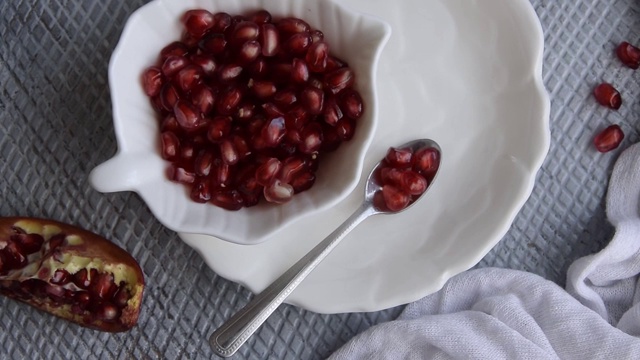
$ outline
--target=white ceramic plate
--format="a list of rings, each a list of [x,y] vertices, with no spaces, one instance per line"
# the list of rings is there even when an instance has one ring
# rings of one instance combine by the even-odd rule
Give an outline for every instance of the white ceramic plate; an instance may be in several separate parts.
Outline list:
[[[392,26],[392,35],[382,55],[378,73],[379,125],[364,164],[365,175],[390,146],[415,138],[428,137],[440,142],[444,160],[437,180],[426,197],[409,211],[397,215],[370,217],[353,231],[289,298],[288,302],[316,312],[329,313],[379,310],[413,301],[438,290],[450,277],[475,265],[505,234],[517,213],[531,193],[535,178],[549,147],[549,99],[542,82],[543,35],[539,21],[529,2],[525,0],[406,0],[395,2],[383,0],[344,0],[343,4],[382,18]],[[260,245],[240,246],[206,236],[180,234],[185,241],[199,251],[214,271],[226,278],[242,283],[254,292],[260,291],[350,215],[363,199],[364,175],[356,190],[336,207],[281,229]]]

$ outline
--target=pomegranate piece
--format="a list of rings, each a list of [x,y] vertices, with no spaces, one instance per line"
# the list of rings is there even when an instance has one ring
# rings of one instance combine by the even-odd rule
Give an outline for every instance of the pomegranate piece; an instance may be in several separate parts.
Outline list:
[[[5,245],[0,251],[0,259],[7,260],[7,254],[16,251],[20,258],[24,258],[25,262],[7,261],[0,261],[0,294],[26,303],[36,308],[85,327],[108,332],[120,332],[129,330],[137,324],[144,287],[144,276],[139,266],[132,256],[111,242],[97,235],[77,227],[51,220],[20,217],[0,218],[0,243]]]
[[[230,210],[256,205],[261,200],[277,203],[287,202],[293,194],[308,190],[314,183],[319,161],[322,153],[336,150],[342,143],[353,138],[357,120],[362,116],[364,105],[360,94],[354,89],[355,75],[344,61],[332,55],[321,31],[310,27],[304,20],[296,18],[275,19],[267,10],[258,10],[250,14],[233,16],[224,12],[212,13],[202,8],[186,11],[181,20],[184,26],[181,40],[170,43],[160,52],[156,66],[147,68],[142,75],[142,86],[158,116],[162,157],[171,163],[166,172],[170,180],[185,185],[192,200],[201,203],[208,203]],[[11,246],[0,254],[0,261],[19,265],[28,260]],[[118,314],[116,300],[93,308],[101,318],[110,319]],[[92,274],[79,272],[68,277],[77,286],[88,291]],[[77,312],[87,308],[91,299],[78,294]],[[115,294],[127,294],[116,286],[103,291]],[[65,293],[52,289],[51,297],[64,297]],[[64,273],[59,273],[55,281],[65,281]]]
[[[594,144],[597,150],[603,153],[616,149],[621,143],[624,138],[624,134],[620,126],[614,124],[608,127],[595,136],[594,140]]]
[[[627,42],[623,42],[619,44],[616,50],[616,53],[621,62],[630,68],[634,69],[638,69],[640,66],[640,49],[634,46]]]
[[[603,83],[594,88],[594,95],[598,103],[602,105],[610,108],[616,110],[620,108],[622,103],[621,95],[611,84],[607,83]]]
[[[425,192],[428,185],[427,180],[421,175],[413,171],[409,170],[404,170],[401,175],[401,189],[410,195],[420,195]]]
[[[410,195],[404,192],[398,188],[392,185],[384,185],[381,190],[384,200],[386,207],[391,211],[399,211],[407,207],[410,203],[411,199]]]
[[[430,147],[426,147],[417,150],[413,155],[412,162],[412,169],[417,172],[426,176],[433,176],[438,169],[440,162],[440,153],[437,149]]]
[[[203,9],[197,9],[193,10],[190,10],[185,13],[182,18],[182,21],[185,26],[186,31],[195,38],[198,39],[202,37],[205,33],[212,29],[215,23],[214,15],[208,11]]]

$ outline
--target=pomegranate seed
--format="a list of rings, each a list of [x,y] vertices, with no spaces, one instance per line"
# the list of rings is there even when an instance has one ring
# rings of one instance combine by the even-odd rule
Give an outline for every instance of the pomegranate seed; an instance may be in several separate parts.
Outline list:
[[[248,156],[251,155],[252,152],[245,138],[239,135],[234,135],[232,138],[233,144],[240,160],[242,160]]]
[[[277,27],[279,31],[290,34],[301,33],[310,31],[310,26],[304,21],[300,19],[296,18],[284,18],[277,23]]]
[[[246,65],[256,60],[261,53],[261,45],[257,41],[253,40],[254,41],[248,41],[243,44],[240,49],[238,55],[238,60],[241,65]]]
[[[619,44],[616,50],[617,55],[621,62],[627,66],[633,69],[638,69],[640,66],[640,49],[632,45],[627,42],[623,42]]]
[[[174,107],[174,111],[176,118],[178,122],[182,128],[188,131],[197,129],[203,125],[203,120],[201,114],[191,105],[182,100],[178,100]]]
[[[321,113],[323,109],[324,103],[324,92],[316,88],[310,87],[306,87],[300,94],[302,102],[309,114],[317,115]]]
[[[348,89],[344,91],[340,98],[341,100],[341,107],[345,115],[352,119],[358,119],[362,116],[363,110],[363,102],[360,94],[356,91]]]
[[[182,21],[184,23],[185,27],[189,34],[196,38],[200,38],[208,31],[214,27],[215,21],[213,14],[206,10],[200,9],[195,10],[190,10],[186,12],[183,16]]]
[[[353,119],[345,117],[338,121],[335,127],[337,133],[341,140],[348,141],[352,139],[355,133],[356,123]]]
[[[343,116],[342,111],[338,105],[336,100],[334,96],[329,96],[325,103],[325,106],[323,112],[323,118],[326,123],[334,127]]]
[[[179,71],[189,64],[189,60],[183,56],[168,56],[162,66],[162,73],[167,77],[171,77]]]
[[[82,289],[88,289],[88,288],[90,284],[91,283],[89,278],[88,277],[88,270],[83,268],[73,274],[72,278],[72,282],[78,287]]]
[[[186,56],[189,52],[189,47],[185,44],[181,42],[176,41],[171,43],[163,48],[160,53],[159,59],[162,64],[168,57],[173,56]]]
[[[263,99],[267,99],[276,93],[277,89],[274,83],[270,81],[252,81],[251,87],[253,92],[258,98]]]
[[[272,16],[268,11],[264,10],[260,10],[256,12],[249,19],[257,24],[264,24],[271,23],[272,19]]]
[[[285,116],[286,126],[289,128],[301,129],[309,122],[309,117],[306,109],[301,105],[294,105],[291,110],[286,113]]]
[[[429,177],[435,175],[440,163],[440,152],[436,149],[432,147],[425,147],[415,151],[412,161],[413,165],[412,166],[413,170],[425,176]]]
[[[200,54],[192,55],[190,61],[195,65],[200,66],[205,76],[211,77],[214,75],[217,68],[217,65],[213,57],[208,56]]]
[[[307,49],[309,48],[312,42],[311,35],[307,32],[298,33],[293,35],[285,42],[284,47],[288,52],[294,55],[298,55],[306,53]]]
[[[296,92],[291,89],[285,89],[276,92],[273,97],[273,100],[276,105],[282,108],[288,108],[292,105],[297,101]]]
[[[11,240],[15,242],[21,251],[23,253],[27,255],[32,254],[38,252],[44,243],[44,239],[41,235],[37,234],[33,234],[19,233],[11,236]]]
[[[196,179],[191,189],[190,196],[193,201],[200,203],[204,203],[208,202],[211,198],[211,192],[209,182],[204,179]]]
[[[309,77],[309,71],[306,63],[302,60],[298,58],[294,58],[292,63],[292,67],[291,80],[295,83],[303,84],[308,81]]]
[[[227,137],[231,130],[232,118],[227,116],[217,116],[211,120],[208,126],[207,133],[207,138],[212,142],[217,142]]]
[[[193,159],[195,155],[195,149],[194,144],[186,140],[181,143],[180,150],[180,158],[185,161],[188,161]]]
[[[152,67],[148,69],[143,73],[143,87],[144,91],[147,96],[155,96],[159,94],[163,84],[162,71],[156,67]]]
[[[203,75],[202,69],[198,66],[191,64],[193,65],[188,65],[176,73],[174,80],[180,90],[181,90],[185,93],[189,92],[195,87],[201,83]]]
[[[301,157],[295,156],[286,159],[282,162],[282,166],[277,176],[281,181],[285,183],[289,183],[302,171],[306,170],[306,162]]]
[[[379,178],[379,182],[381,185],[388,184],[396,186],[401,186],[403,182],[402,175],[404,171],[397,168],[391,167],[381,167],[378,172]]]
[[[167,111],[172,111],[175,105],[180,97],[177,91],[174,86],[167,82],[163,87],[160,93],[160,101],[163,109]]]
[[[251,135],[256,134],[260,132],[266,122],[265,118],[261,116],[254,116],[249,122],[246,128],[246,129]]]
[[[355,80],[355,77],[352,70],[347,67],[343,67],[328,73],[324,77],[324,83],[332,93],[336,94],[348,87],[352,86]]]
[[[325,125],[327,126],[323,126],[323,139],[321,149],[321,151],[326,152],[331,152],[336,150],[340,146],[342,142],[342,137],[338,133],[335,126]]]
[[[301,134],[300,130],[288,128],[290,129],[286,129],[285,135],[285,139],[288,144],[298,145],[301,141]]]
[[[599,133],[594,139],[594,144],[597,150],[603,153],[616,149],[621,143],[624,138],[624,134],[620,126],[616,125],[611,125]]]
[[[71,280],[71,276],[66,270],[62,269],[57,269],[54,274],[52,278],[50,280],[51,283],[57,285],[63,285],[67,284]]]
[[[252,63],[248,65],[247,71],[252,77],[256,78],[260,78],[266,75],[267,71],[267,65],[266,60],[262,58],[258,58]]]
[[[261,24],[260,38],[259,39],[262,51],[262,55],[266,57],[271,57],[277,54],[279,46],[279,35],[275,25],[271,24]]]
[[[311,188],[315,182],[316,178],[314,174],[310,171],[304,171],[293,179],[290,183],[293,189],[295,194],[305,191]]]
[[[242,99],[242,94],[241,90],[235,87],[231,87],[224,91],[221,95],[217,104],[217,110],[219,114],[226,115],[232,115],[236,110]]]
[[[303,153],[307,154],[311,154],[318,151],[322,144],[323,138],[323,134],[322,129],[319,124],[314,122],[307,125],[302,132],[301,137],[301,142],[299,146],[299,150]]]
[[[256,170],[255,174],[255,178],[258,184],[265,186],[270,185],[280,170],[282,165],[280,161],[276,158],[269,158],[265,163],[259,166]]]
[[[260,27],[256,23],[249,21],[242,21],[235,26],[234,31],[232,37],[233,41],[237,44],[241,44],[248,41],[257,40],[259,35]]]
[[[96,270],[96,276],[91,275],[91,282],[88,290],[91,295],[96,296],[102,299],[110,299],[113,294],[117,288],[114,285],[114,281],[113,274],[109,273],[99,273],[98,274]]]
[[[213,25],[212,31],[219,33],[223,33],[231,26],[232,22],[232,17],[227,13],[223,12],[219,12],[219,13],[214,14],[214,27]]]
[[[212,152],[205,150],[201,150],[198,155],[195,159],[195,173],[200,176],[209,176],[213,162],[214,156]]]
[[[195,37],[185,30],[182,34],[180,41],[186,45],[190,51],[190,52],[194,50],[198,45],[200,38]]]
[[[163,107],[162,100],[160,96],[156,96],[154,97],[150,97],[150,101],[153,109],[157,112],[162,115],[164,115],[167,110]]]
[[[232,176],[232,167],[227,163],[219,159],[214,162],[214,167],[212,176],[211,183],[214,187],[220,187],[225,188],[231,184]]]
[[[173,181],[185,184],[193,184],[196,178],[195,173],[188,171],[183,168],[174,166],[169,169],[170,173],[169,178]]]
[[[163,159],[168,160],[173,160],[177,158],[179,151],[179,138],[173,133],[168,131],[161,134],[161,155]]]
[[[312,32],[311,30],[311,35],[313,43],[317,43],[324,40],[324,35],[322,31],[318,30],[313,30]]]
[[[103,303],[96,312],[96,317],[101,320],[107,322],[111,322],[115,320],[120,317],[120,310],[114,304],[108,303]]]
[[[209,53],[213,55],[220,55],[224,53],[227,48],[227,41],[223,34],[217,33],[213,33],[206,36],[201,40],[199,44],[199,48],[205,52]]]
[[[237,190],[221,190],[213,193],[210,201],[215,205],[228,210],[232,211],[236,211],[242,208],[244,204],[243,198]]]
[[[284,136],[285,132],[285,122],[283,117],[276,117],[266,123],[262,130],[261,136],[265,143],[269,147],[273,147],[277,145],[281,141]]]
[[[232,16],[232,26],[234,26],[240,23],[248,20],[247,18],[242,15],[234,15],[236,16]]]
[[[327,62],[329,55],[329,48],[327,43],[321,41],[319,42],[314,42],[309,48],[306,54],[305,59],[310,71],[318,73],[325,71],[327,66]]]
[[[315,77],[310,76],[308,83],[309,86],[322,90],[324,90],[324,85],[322,81]]]
[[[264,196],[267,201],[280,204],[290,201],[293,196],[294,192],[293,188],[291,185],[284,183],[277,179],[275,179],[270,185],[265,187],[263,191]]]
[[[412,162],[412,151],[409,149],[400,149],[392,147],[389,148],[385,157],[386,162],[391,166],[397,168],[407,168],[411,166]]]
[[[381,190],[384,200],[386,207],[391,211],[399,211],[407,207],[410,203],[411,197],[396,187],[392,185],[384,185]]]
[[[219,143],[221,157],[224,162],[229,165],[235,165],[239,160],[239,155],[237,151],[233,142],[229,139],[222,139]]]
[[[606,83],[602,83],[594,89],[594,95],[598,103],[602,105],[616,110],[621,107],[622,101],[620,94],[611,84]]]
[[[413,171],[409,170],[402,171],[402,179],[401,186],[402,190],[410,195],[417,196],[423,194],[426,190],[428,183],[426,179],[421,175]]]
[[[128,302],[131,297],[131,295],[127,289],[122,285],[118,287],[112,298],[113,303],[119,308],[121,309],[126,307]]]
[[[262,107],[266,115],[270,118],[282,117],[285,115],[284,114],[275,104],[271,103],[263,103]]]
[[[223,66],[220,70],[220,80],[224,82],[230,82],[235,80],[239,77],[243,70],[243,67],[237,64],[228,64]]]
[[[213,110],[215,102],[215,96],[212,89],[204,85],[203,85],[193,90],[192,95],[192,102],[195,107],[205,116]]]

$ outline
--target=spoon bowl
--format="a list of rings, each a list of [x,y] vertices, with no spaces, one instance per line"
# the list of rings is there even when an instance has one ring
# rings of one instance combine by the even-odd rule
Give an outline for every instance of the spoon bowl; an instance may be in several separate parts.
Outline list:
[[[263,291],[257,295],[243,308],[235,314],[220,327],[214,331],[209,340],[214,352],[221,356],[226,357],[232,356],[286,299],[289,295],[340,242],[346,235],[365,219],[372,215],[381,214],[395,214],[406,210],[423,198],[435,180],[438,170],[429,180],[426,187],[422,193],[416,196],[402,209],[395,211],[376,206],[376,194],[381,191],[383,185],[378,182],[377,172],[385,164],[384,158],[374,166],[366,181],[364,201],[358,209],[343,223],[277,279]],[[442,152],[440,147],[435,141],[428,139],[420,139],[411,141],[400,146],[396,149],[408,149],[413,153],[419,149],[426,148],[434,148],[439,154],[439,164],[442,160]]]

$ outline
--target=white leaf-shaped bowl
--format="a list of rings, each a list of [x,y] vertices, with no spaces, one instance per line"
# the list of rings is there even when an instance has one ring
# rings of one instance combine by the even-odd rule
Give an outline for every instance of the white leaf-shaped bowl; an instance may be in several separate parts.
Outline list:
[[[94,168],[90,175],[90,184],[100,192],[134,191],[140,195],[160,222],[174,231],[210,235],[239,244],[257,244],[277,230],[296,220],[335,205],[347,196],[357,185],[362,171],[363,161],[377,124],[376,71],[378,58],[391,32],[390,27],[379,19],[355,12],[329,0],[154,0],[134,12],[127,22],[118,44],[112,55],[109,68],[109,80],[113,109],[113,118],[118,147],[117,155]],[[283,205],[263,204],[233,212],[222,209],[210,204],[199,204],[190,200],[185,187],[168,180],[165,174],[168,164],[159,155],[159,131],[155,114],[140,84],[141,73],[154,63],[161,49],[171,42],[179,39],[182,31],[181,16],[186,10],[202,7],[214,13],[222,11],[232,14],[245,14],[260,9],[266,9],[276,17],[294,16],[305,20],[314,28],[323,31],[332,53],[347,61],[357,76],[355,88],[360,92],[366,107],[353,139],[342,144],[339,149],[324,158],[317,173],[317,181],[311,189],[295,196],[293,200]]]

